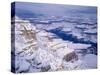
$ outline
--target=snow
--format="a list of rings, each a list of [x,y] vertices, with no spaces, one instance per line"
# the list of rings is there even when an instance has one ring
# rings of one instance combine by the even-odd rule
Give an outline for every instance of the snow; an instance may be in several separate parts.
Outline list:
[[[90,29],[83,32],[86,33],[91,33],[89,34],[93,33],[95,34],[96,32],[97,34],[97,29]]]
[[[69,43],[72,44],[68,46],[69,48],[78,49],[86,49],[90,47],[92,46],[89,44],[82,44],[78,43],[74,44],[75,43]]]
[[[15,65],[16,71],[17,72],[19,73],[24,72],[32,72],[49,71],[66,70],[72,70],[81,69],[96,68],[96,64],[97,56],[92,54],[87,54],[84,56],[83,57],[80,53],[79,55],[76,50],[82,51],[80,50],[82,49],[87,49],[92,46],[90,45],[92,44],[75,43],[71,41],[67,40],[66,41],[60,38],[53,38],[53,36],[57,36],[54,33],[48,32],[47,31],[43,29],[42,24],[38,24],[40,25],[39,28],[37,24],[37,26],[34,26],[34,24],[29,22],[30,21],[20,19],[16,15],[15,20],[17,17],[17,20],[15,24],[15,58],[16,56],[15,61],[16,67]],[[61,22],[63,23],[54,23],[46,29],[48,30],[50,29],[54,29],[62,25],[65,28],[61,28],[61,29],[67,33],[66,31],[70,31],[71,34],[78,37],[79,38],[83,38],[77,29],[76,29],[75,33],[74,31],[71,31],[76,27],[71,25],[74,25],[70,23]],[[65,60],[65,57],[69,59],[70,55],[72,57],[70,59],[69,61]],[[88,59],[91,59],[90,61],[88,63]],[[21,21],[21,23],[19,22],[17,21]],[[70,54],[75,54],[73,55]],[[45,22],[44,20],[43,22]],[[92,59],[90,58],[94,58]],[[13,53],[13,50],[12,51]]]
[[[88,27],[84,25],[76,25],[76,28],[84,29]]]
[[[88,55],[84,56],[83,60],[86,65],[87,63],[87,67],[90,68],[97,68],[97,56],[93,54],[86,54]]]
[[[30,66],[30,64],[26,61],[24,60],[26,59],[22,59],[18,60],[18,61],[20,65],[18,66],[20,66],[17,72],[27,72]],[[21,58],[21,57],[20,56],[20,58]]]

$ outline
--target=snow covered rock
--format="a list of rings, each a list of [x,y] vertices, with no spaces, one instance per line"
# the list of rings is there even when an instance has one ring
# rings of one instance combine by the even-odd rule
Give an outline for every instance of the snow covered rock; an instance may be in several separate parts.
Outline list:
[[[92,45],[86,44],[73,44],[75,43],[65,41],[59,38],[59,39],[54,38],[50,37],[53,35],[53,32],[51,36],[51,33],[46,31],[46,30],[39,29],[33,25],[33,24],[26,20],[21,20],[21,19],[17,17],[17,20],[14,21],[16,21],[15,26],[15,56],[17,61],[15,62],[17,70],[16,72],[28,72],[49,71],[66,70],[70,70],[77,69],[82,68],[80,69],[87,68],[84,64],[88,64],[87,62],[83,63],[83,61],[79,59],[78,55],[75,50],[78,49],[86,49]],[[85,58],[84,56],[84,61],[88,61],[85,59],[90,58],[87,56]],[[20,22],[17,21],[22,21]],[[93,58],[95,59],[94,56]],[[91,62],[90,64],[92,65]],[[90,65],[89,67],[91,67]],[[93,65],[92,67],[94,67]]]
[[[30,67],[30,62],[29,64],[26,60],[25,62],[25,59],[22,58],[21,60],[21,56],[19,59],[20,60],[15,61],[20,63],[17,65],[19,65],[19,69],[17,70],[18,74],[20,71],[20,73],[24,72],[28,72]]]

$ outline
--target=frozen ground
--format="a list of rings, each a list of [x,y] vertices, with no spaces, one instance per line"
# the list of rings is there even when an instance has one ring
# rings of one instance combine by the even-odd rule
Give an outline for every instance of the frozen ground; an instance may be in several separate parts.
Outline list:
[[[72,19],[66,17],[62,17],[62,19],[56,18],[52,19],[52,17],[48,19],[48,18],[44,20],[44,18],[40,19],[37,19],[36,17],[36,21],[31,19],[32,20],[23,20],[20,18],[16,16],[15,19],[15,51],[13,47],[12,50],[12,61],[13,65],[12,66],[12,70],[16,70],[14,71],[18,73],[29,72],[40,72],[51,71],[66,70],[89,69],[93,69],[97,68],[97,30],[96,26],[97,28],[96,22],[95,24],[90,21],[89,23],[87,20],[85,22],[83,17],[82,24],[80,20],[80,24],[78,23],[79,21],[78,21],[80,17],[75,18],[75,21]],[[14,25],[12,22],[12,29]],[[12,34],[14,34],[14,31],[12,31]],[[13,41],[12,43],[14,43]]]

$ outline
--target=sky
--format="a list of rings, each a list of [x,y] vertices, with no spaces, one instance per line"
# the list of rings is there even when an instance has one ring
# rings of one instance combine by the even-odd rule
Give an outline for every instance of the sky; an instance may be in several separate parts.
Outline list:
[[[44,15],[53,16],[65,16],[71,14],[71,15],[74,14],[79,14],[80,13],[85,14],[89,14],[96,15],[97,11],[97,7],[89,6],[83,6],[69,5],[54,4],[37,3],[23,2],[15,2],[15,12],[17,16],[22,17],[32,17]],[[13,9],[13,6],[12,7]]]

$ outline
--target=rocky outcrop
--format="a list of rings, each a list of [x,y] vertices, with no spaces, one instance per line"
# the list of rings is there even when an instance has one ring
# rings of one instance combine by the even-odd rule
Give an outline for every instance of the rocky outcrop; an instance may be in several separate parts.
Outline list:
[[[75,59],[76,60],[78,60],[78,56],[75,52],[71,52],[73,53],[66,54],[63,59],[67,61],[68,62]]]

